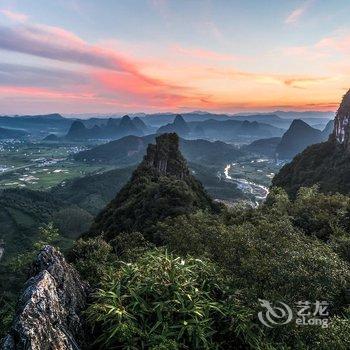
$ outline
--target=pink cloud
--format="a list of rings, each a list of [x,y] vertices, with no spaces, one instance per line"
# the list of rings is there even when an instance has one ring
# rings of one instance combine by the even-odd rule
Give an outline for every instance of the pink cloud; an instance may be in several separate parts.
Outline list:
[[[23,24],[13,27],[0,26],[0,49],[23,53],[36,56],[64,62],[68,62],[102,68],[113,71],[119,71],[134,75],[148,83],[156,85],[164,85],[164,83],[141,73],[136,63],[129,58],[125,57],[119,52],[99,46],[89,44],[74,34],[61,28],[41,25]]]
[[[331,51],[333,50],[345,53],[349,53],[350,51],[350,35],[349,33],[345,33],[341,32],[343,33],[335,33],[333,36],[325,37],[315,44],[315,48],[318,49],[322,50]]]
[[[297,23],[307,10],[310,6],[312,4],[313,0],[307,0],[300,6],[295,9],[286,17],[285,22],[287,24],[293,24]]]
[[[7,17],[9,19],[15,22],[25,22],[28,20],[28,16],[26,14],[15,12],[10,10],[2,9],[4,10],[0,10],[0,14],[1,13]]]

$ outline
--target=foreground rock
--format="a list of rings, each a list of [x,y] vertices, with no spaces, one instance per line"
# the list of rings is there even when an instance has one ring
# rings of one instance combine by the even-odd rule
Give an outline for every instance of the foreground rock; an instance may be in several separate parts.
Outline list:
[[[46,246],[38,255],[32,269],[32,277],[26,282],[10,332],[5,338],[2,346],[4,350],[16,349],[49,350],[79,349],[83,345],[84,337],[83,324],[80,316],[81,312],[85,307],[88,289],[87,285],[83,283],[75,269],[67,263],[61,253],[51,246]]]

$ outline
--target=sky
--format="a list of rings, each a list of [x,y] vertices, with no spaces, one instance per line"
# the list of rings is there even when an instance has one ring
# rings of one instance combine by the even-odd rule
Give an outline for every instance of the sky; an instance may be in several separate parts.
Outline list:
[[[183,112],[197,110],[228,113],[282,110],[336,110],[342,96],[350,87],[350,23],[348,17],[350,1],[346,0],[244,0],[34,0],[0,0],[0,114],[93,113]]]

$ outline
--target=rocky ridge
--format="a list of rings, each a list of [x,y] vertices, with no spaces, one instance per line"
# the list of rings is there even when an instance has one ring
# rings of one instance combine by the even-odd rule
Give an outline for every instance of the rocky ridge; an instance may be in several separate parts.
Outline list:
[[[88,293],[88,286],[80,278],[76,270],[66,262],[62,254],[51,246],[45,246],[38,255],[31,269],[31,277],[26,283],[19,301],[16,314],[11,328],[2,345],[2,350],[20,350],[24,349],[41,350],[77,350],[83,345],[85,338],[83,322],[80,315],[85,306]]]
[[[350,89],[343,97],[342,101],[339,107],[335,118],[333,135],[338,142],[342,144],[349,150],[350,142]]]

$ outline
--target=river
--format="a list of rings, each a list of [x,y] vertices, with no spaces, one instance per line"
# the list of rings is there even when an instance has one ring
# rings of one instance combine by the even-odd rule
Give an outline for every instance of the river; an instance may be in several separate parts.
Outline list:
[[[227,164],[224,170],[225,177],[228,181],[236,183],[238,188],[243,192],[249,194],[253,195],[255,199],[255,206],[256,206],[260,205],[258,204],[264,201],[269,193],[269,189],[266,187],[243,178],[234,178],[228,174],[230,170],[232,165],[234,166],[235,164],[234,162],[233,164]]]

